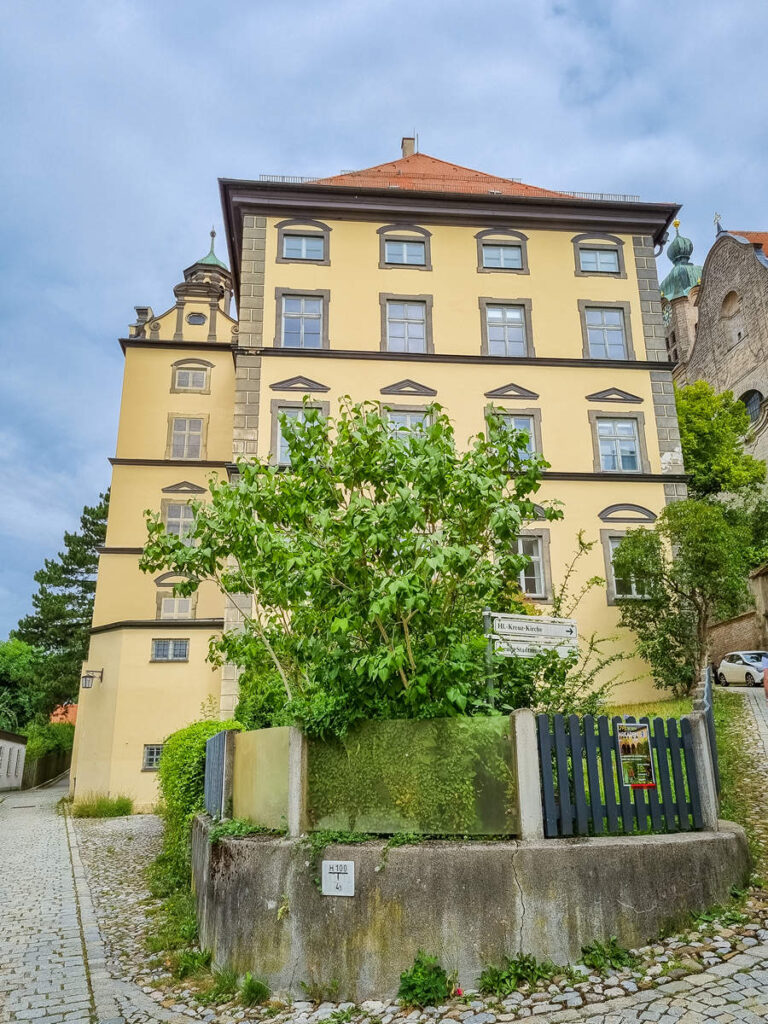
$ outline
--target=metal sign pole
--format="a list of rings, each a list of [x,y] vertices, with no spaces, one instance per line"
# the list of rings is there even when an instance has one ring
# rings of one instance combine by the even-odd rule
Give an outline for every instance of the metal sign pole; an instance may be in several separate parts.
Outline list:
[[[492,628],[492,619],[490,609],[483,609],[483,628],[486,639],[485,661],[486,675],[486,683],[490,708],[495,708],[495,692],[493,676],[493,648],[490,636]]]

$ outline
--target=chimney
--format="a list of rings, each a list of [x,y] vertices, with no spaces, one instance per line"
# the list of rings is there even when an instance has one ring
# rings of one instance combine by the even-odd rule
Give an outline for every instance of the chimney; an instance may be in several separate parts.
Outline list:
[[[401,145],[402,157],[407,157],[413,155],[415,151],[415,137],[403,137],[401,141]]]

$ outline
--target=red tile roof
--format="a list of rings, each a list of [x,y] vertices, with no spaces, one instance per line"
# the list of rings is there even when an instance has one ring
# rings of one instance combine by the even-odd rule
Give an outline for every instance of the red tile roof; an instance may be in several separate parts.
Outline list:
[[[421,153],[411,155],[366,169],[342,174],[318,180],[317,184],[334,185],[347,187],[374,188],[398,187],[404,190],[477,194],[502,194],[507,196],[572,198],[563,193],[537,187],[464,167]]]
[[[78,707],[75,703],[57,706],[50,715],[50,721],[53,723],[61,723],[76,724]]]
[[[761,246],[764,252],[768,257],[768,232],[742,231],[729,231],[730,234],[738,235],[745,238],[753,244]]]

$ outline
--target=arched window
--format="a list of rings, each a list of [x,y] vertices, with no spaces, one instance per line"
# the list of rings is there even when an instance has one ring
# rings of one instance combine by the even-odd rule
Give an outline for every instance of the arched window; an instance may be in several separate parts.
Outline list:
[[[751,422],[754,423],[760,416],[763,399],[763,395],[758,391],[753,389],[744,393],[739,400],[745,405]]]
[[[722,302],[720,319],[722,324],[726,343],[729,348],[733,347],[743,340],[746,332],[743,316],[742,304],[741,299],[737,292],[732,290],[727,293]]]

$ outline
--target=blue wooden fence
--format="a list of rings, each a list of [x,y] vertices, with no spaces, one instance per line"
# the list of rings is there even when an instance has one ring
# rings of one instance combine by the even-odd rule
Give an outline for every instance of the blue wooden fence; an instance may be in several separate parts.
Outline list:
[[[687,831],[704,827],[694,758],[691,723],[688,719],[641,718],[640,723],[649,725],[656,780],[655,788],[631,788],[623,783],[616,725],[625,722],[635,722],[634,718],[553,715],[537,715],[545,838],[557,837]]]
[[[207,813],[212,817],[221,818],[224,794],[225,758],[227,731],[222,731],[207,740],[206,745],[205,776],[204,802]]]

